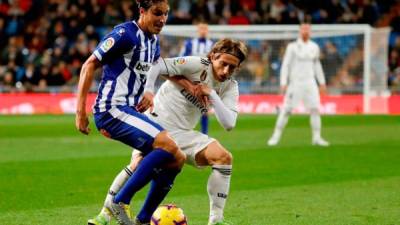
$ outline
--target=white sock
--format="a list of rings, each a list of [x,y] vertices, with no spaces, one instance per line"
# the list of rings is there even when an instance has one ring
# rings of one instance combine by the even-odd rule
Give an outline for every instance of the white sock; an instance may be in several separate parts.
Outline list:
[[[283,130],[285,127],[288,121],[289,116],[289,112],[287,110],[283,109],[280,111],[275,127],[273,135],[273,138],[281,139],[280,138],[282,134]]]
[[[310,123],[312,130],[312,136],[313,140],[322,138],[321,137],[321,118],[319,113],[318,110],[311,110],[310,113]]]
[[[132,174],[132,172],[129,165],[123,169],[114,179],[112,185],[111,185],[106,197],[104,204],[105,206],[107,202],[112,201],[113,197],[118,193],[121,188]],[[107,210],[104,205],[100,213],[105,216],[105,217],[109,222],[111,219],[111,215],[110,215],[108,210]]]
[[[209,222],[214,223],[223,220],[223,213],[227,197],[229,192],[231,173],[232,169],[232,165],[212,165],[212,171],[209,177],[208,182],[207,189],[210,201],[210,215]]]

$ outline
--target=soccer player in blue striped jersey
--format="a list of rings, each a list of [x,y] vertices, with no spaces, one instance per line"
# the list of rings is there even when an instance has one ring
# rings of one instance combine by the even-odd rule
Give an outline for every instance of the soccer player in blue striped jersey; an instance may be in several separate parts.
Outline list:
[[[162,84],[154,98],[154,108],[145,112],[148,116],[163,126],[186,154],[186,163],[199,168],[210,166],[212,170],[207,183],[207,190],[210,201],[209,225],[226,225],[231,224],[224,219],[224,212],[225,204],[229,194],[230,182],[233,161],[231,153],[215,139],[198,131],[193,130],[203,113],[209,110],[209,107],[213,107],[217,119],[221,126],[228,130],[234,129],[238,113],[238,101],[239,97],[238,84],[232,76],[247,56],[247,47],[241,42],[229,39],[224,39],[217,42],[206,57],[193,56],[163,59],[153,66],[149,72],[144,95],[153,95],[156,78],[161,74],[166,76],[168,80]],[[141,153],[135,150],[132,155],[130,168],[134,170],[142,158]],[[115,179],[123,181],[127,179],[130,175],[123,170]],[[107,216],[104,207],[97,218],[103,218]],[[112,187],[109,191],[118,192],[118,186]]]
[[[187,39],[185,42],[180,54],[180,56],[198,56],[205,57],[211,50],[214,44],[212,40],[208,38],[208,33],[209,31],[207,23],[201,22],[196,25],[198,26],[197,27],[198,37],[196,38]],[[200,120],[201,122],[201,132],[204,134],[208,134],[208,128],[209,122],[207,113],[203,113]]]
[[[172,186],[174,179],[181,169],[185,160],[185,155],[162,127],[141,113],[152,105],[152,99],[142,99],[143,92],[147,73],[154,62],[158,60],[160,56],[159,40],[157,36],[165,24],[169,10],[168,0],[139,0],[139,6],[140,16],[137,22],[133,21],[124,23],[117,26],[108,34],[104,38],[92,54],[83,65],[81,70],[77,96],[76,128],[84,134],[89,134],[90,130],[88,126],[89,122],[86,110],[86,98],[93,80],[94,71],[101,66],[103,70],[102,78],[93,110],[95,123],[100,132],[104,135],[139,150],[144,156],[143,160],[118,193],[106,204],[106,208],[113,214],[119,224],[129,225],[134,224],[148,224],[152,214],[167,194]],[[127,208],[134,194],[151,181],[152,182],[148,195],[153,197],[147,199],[137,217],[135,223],[131,221]],[[99,221],[89,221],[89,224],[103,224]],[[131,172],[127,167],[126,173]]]

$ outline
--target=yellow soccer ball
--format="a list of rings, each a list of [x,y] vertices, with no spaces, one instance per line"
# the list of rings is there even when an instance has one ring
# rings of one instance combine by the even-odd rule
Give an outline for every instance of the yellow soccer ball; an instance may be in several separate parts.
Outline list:
[[[173,204],[166,204],[168,205],[163,205],[159,206],[155,212],[153,213],[150,224],[153,225],[187,225],[187,221],[182,209]]]

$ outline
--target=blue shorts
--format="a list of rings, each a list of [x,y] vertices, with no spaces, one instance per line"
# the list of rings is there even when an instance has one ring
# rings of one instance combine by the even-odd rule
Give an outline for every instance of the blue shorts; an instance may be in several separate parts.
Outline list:
[[[122,142],[134,148],[139,150],[146,155],[154,148],[152,146],[155,138],[160,132],[164,130],[160,125],[150,119],[145,115],[136,111],[135,109],[129,106],[116,106],[105,112],[94,114],[94,118],[97,128],[103,135]]]

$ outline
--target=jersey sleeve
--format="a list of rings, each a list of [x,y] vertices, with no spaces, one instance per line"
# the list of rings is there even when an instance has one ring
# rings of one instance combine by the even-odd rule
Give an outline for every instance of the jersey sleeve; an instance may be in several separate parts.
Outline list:
[[[136,44],[137,40],[134,39],[128,34],[127,29],[123,26],[116,26],[111,32],[106,35],[96,48],[93,53],[98,60],[103,64],[104,64],[112,60],[116,57],[125,53],[132,49]]]
[[[164,59],[164,62],[166,66],[167,70],[169,76],[180,75],[186,76],[189,75],[196,73],[208,67],[209,63],[208,59],[200,57],[192,56],[188,56],[186,57],[168,58]]]
[[[280,85],[283,86],[288,85],[288,81],[290,70],[290,66],[292,62],[293,52],[292,54],[293,45],[291,42],[287,47],[285,52],[284,55],[281,67],[280,76]]]
[[[326,84],[325,77],[321,63],[320,58],[320,50],[318,45],[316,44],[315,43],[315,47],[317,51],[317,55],[315,59],[314,65],[314,69],[316,77],[317,80],[319,85],[324,85]]]
[[[222,91],[219,95],[222,101],[226,107],[235,112],[238,113],[239,92],[238,84],[236,81],[232,80]]]

